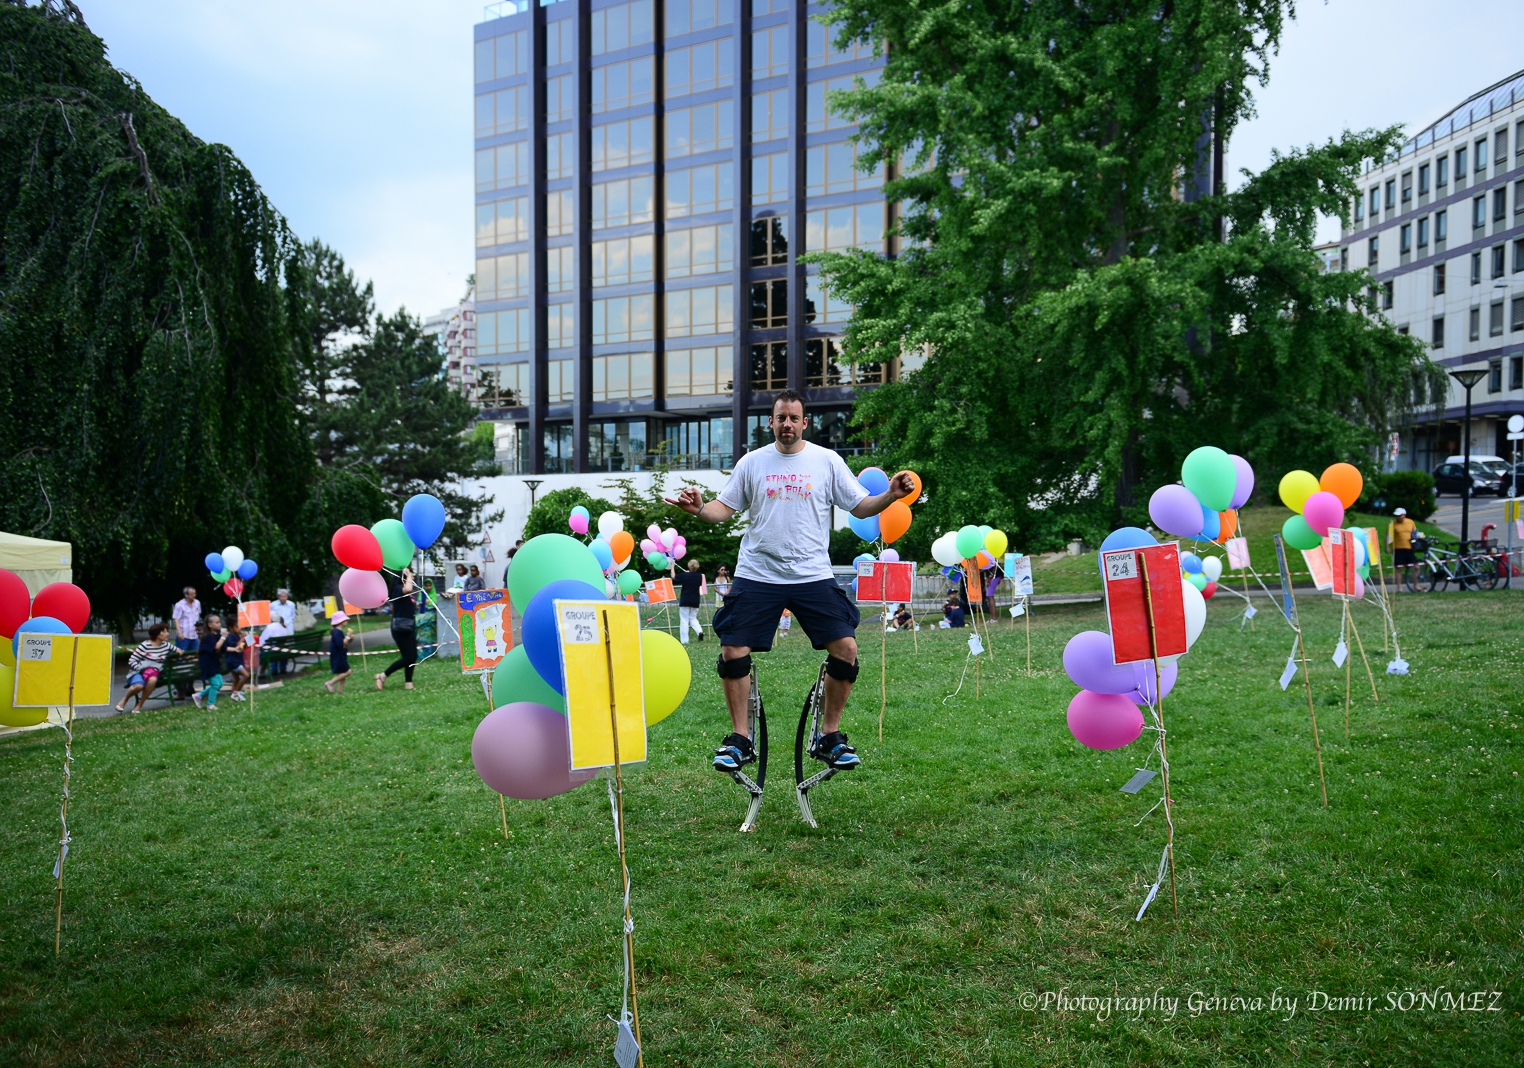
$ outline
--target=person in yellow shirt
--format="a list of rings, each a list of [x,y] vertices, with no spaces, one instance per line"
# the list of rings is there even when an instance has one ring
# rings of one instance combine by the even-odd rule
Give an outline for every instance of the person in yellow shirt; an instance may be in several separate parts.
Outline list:
[[[1416,560],[1412,544],[1412,538],[1417,529],[1415,522],[1407,516],[1406,510],[1400,507],[1394,510],[1394,518],[1388,525],[1386,536],[1386,547],[1392,551],[1398,591],[1403,588],[1403,572],[1406,568],[1408,583],[1416,589],[1415,573]]]

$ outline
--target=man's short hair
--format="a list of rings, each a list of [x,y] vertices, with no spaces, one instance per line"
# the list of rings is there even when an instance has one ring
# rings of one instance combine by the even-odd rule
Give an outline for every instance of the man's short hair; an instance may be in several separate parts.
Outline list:
[[[185,594],[193,594],[196,592],[194,587],[190,586],[186,586],[182,591],[182,595]]]
[[[690,559],[687,567],[690,571],[698,569],[700,563],[695,559]]]
[[[775,395],[770,408],[770,414],[775,413],[779,403],[798,403],[804,410],[806,402],[805,398],[800,392],[790,389],[786,389]]]

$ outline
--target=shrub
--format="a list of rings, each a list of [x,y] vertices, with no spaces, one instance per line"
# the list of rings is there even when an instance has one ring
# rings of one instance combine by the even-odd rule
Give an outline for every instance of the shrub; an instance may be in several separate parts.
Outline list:
[[[1375,514],[1391,515],[1397,507],[1405,508],[1410,518],[1426,520],[1436,508],[1434,479],[1429,472],[1412,470],[1376,474],[1367,476],[1363,492],[1357,506],[1359,510]]]

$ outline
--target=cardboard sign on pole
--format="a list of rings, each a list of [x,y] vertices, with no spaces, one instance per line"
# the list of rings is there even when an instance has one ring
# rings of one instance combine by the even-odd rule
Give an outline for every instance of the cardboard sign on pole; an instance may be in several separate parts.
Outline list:
[[[1281,586],[1282,604],[1283,613],[1292,626],[1299,631],[1299,622],[1296,610],[1282,536],[1278,533],[1273,536],[1273,542],[1275,546]]]
[[[17,707],[36,707],[107,704],[111,699],[113,638],[109,635],[71,635],[22,633],[17,653],[12,704]]]
[[[963,564],[967,601],[971,604],[983,604],[983,586],[978,565],[977,559],[964,559]]]
[[[572,771],[608,767],[615,765],[614,741],[610,721],[611,702],[618,725],[618,763],[626,764],[646,761],[647,746],[638,606],[628,602],[555,600],[558,636],[566,682],[566,700]],[[608,628],[609,646],[605,648],[604,627]],[[612,701],[610,691],[610,661],[612,665]]]
[[[1185,653],[1187,649],[1185,620],[1178,543],[1172,542],[1146,548],[1118,550],[1102,554],[1108,620],[1113,646],[1113,660],[1118,665]],[[1150,642],[1149,608],[1146,599],[1140,556],[1146,561],[1153,620],[1154,643]]]
[[[269,600],[259,600],[240,603],[238,611],[238,624],[240,628],[268,625],[271,620]]]
[[[460,636],[460,654],[462,670],[465,674],[492,671],[513,647],[509,591],[496,589],[463,591],[457,596],[457,629]]]
[[[324,596],[324,616],[331,618],[339,609],[338,598],[331,596]],[[346,601],[342,609],[347,615],[358,616],[365,610]]]
[[[1329,551],[1329,544],[1326,538],[1318,548],[1311,550],[1300,550],[1317,590],[1330,589],[1333,581],[1333,568]]]
[[[1242,537],[1229,538],[1225,545],[1230,570],[1244,570],[1251,568],[1249,547],[1246,538]]]
[[[1330,554],[1330,581],[1334,595],[1350,597],[1355,596],[1355,564],[1357,556],[1351,535],[1339,528],[1331,528],[1328,535]]]
[[[648,603],[653,604],[669,603],[677,599],[672,578],[663,577],[648,581],[644,584]]]
[[[1033,592],[1033,584],[1032,561],[1030,557],[1025,555],[1017,557],[1013,554],[1006,554],[1006,573],[1012,580],[1015,594],[1019,596],[1030,596]]]
[[[864,561],[858,565],[856,598],[859,603],[909,603],[912,595],[915,566],[913,562]]]

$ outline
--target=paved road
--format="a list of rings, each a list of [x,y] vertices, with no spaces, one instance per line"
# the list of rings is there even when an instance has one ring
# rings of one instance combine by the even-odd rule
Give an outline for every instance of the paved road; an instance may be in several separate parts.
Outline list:
[[[1489,496],[1471,499],[1470,504],[1470,537],[1478,538],[1483,526],[1488,523],[1496,524],[1497,529],[1492,535],[1501,544],[1507,544],[1507,533],[1503,528],[1504,506],[1507,498]],[[1437,510],[1429,520],[1458,538],[1460,533],[1462,502],[1460,496],[1447,496],[1437,499]],[[1516,546],[1519,540],[1515,535]]]

